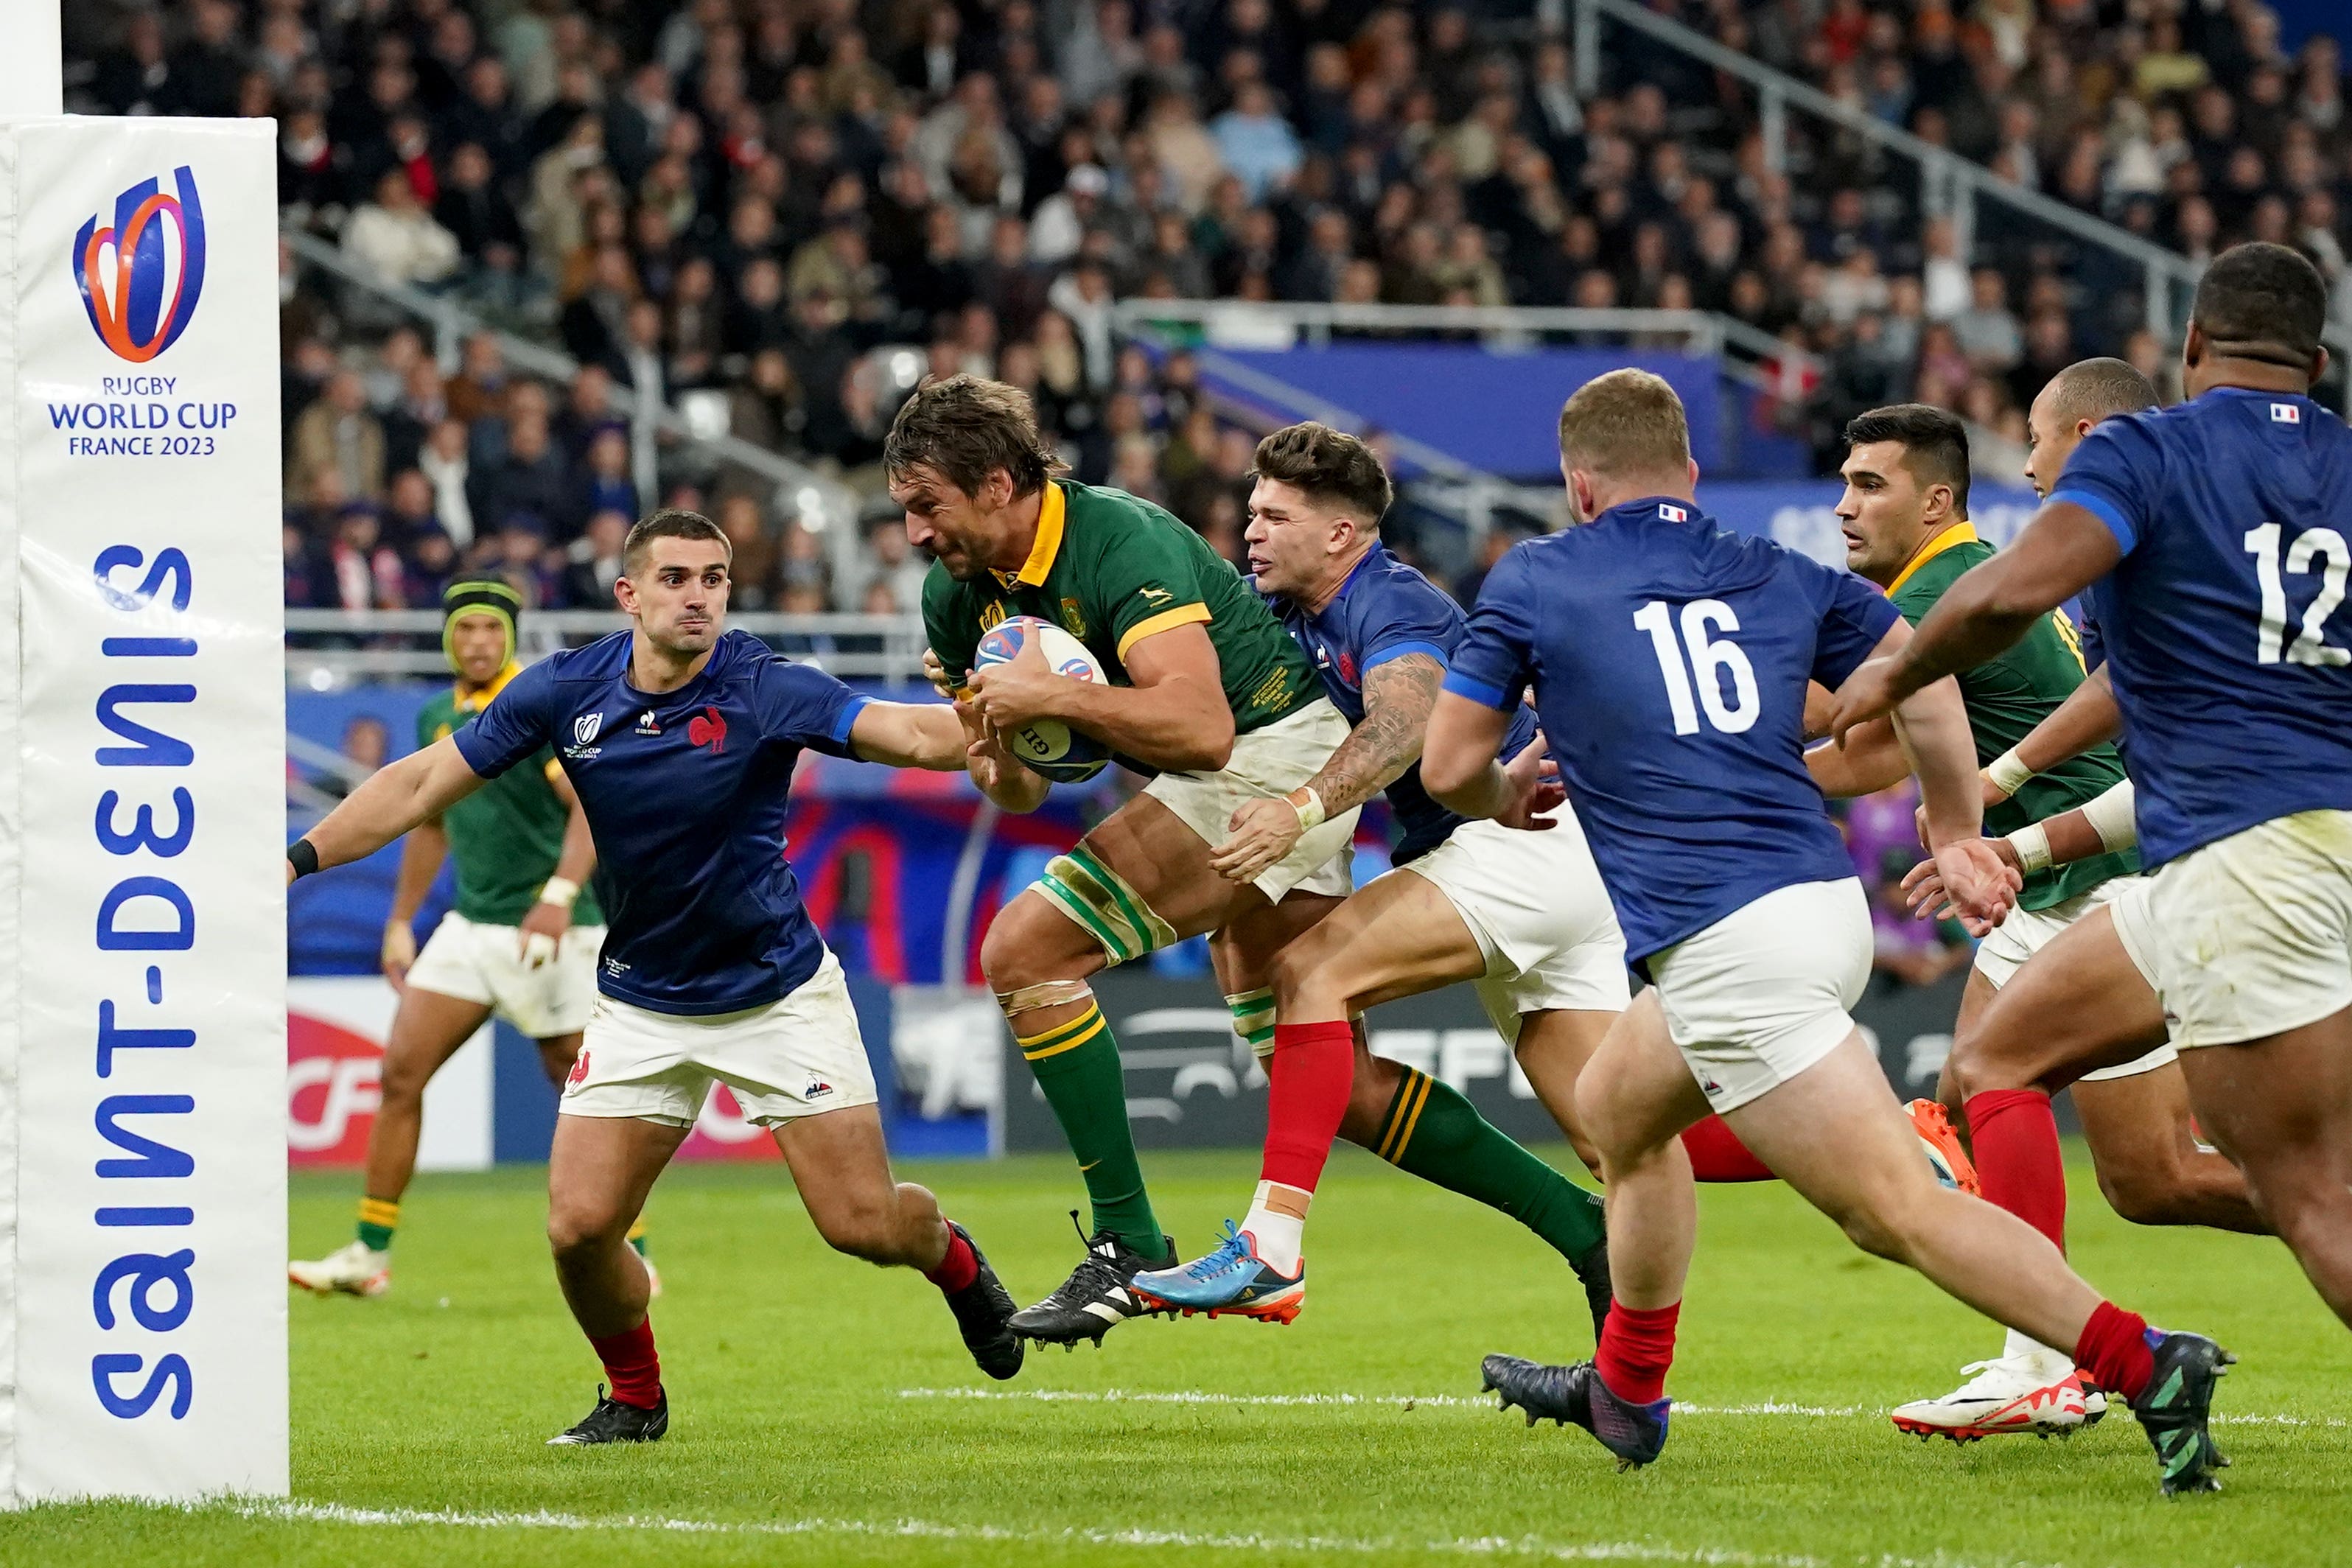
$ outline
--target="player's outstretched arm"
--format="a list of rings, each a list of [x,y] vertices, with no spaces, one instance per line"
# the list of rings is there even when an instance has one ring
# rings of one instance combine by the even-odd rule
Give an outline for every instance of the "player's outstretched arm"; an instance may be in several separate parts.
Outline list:
[[[1233,715],[1223,689],[1218,658],[1202,622],[1177,625],[1136,641],[1122,657],[1130,687],[1119,688],[1062,677],[1046,666],[1040,639],[1030,639],[1012,660],[976,670],[970,679],[971,701],[997,729],[1015,729],[1042,718],[1058,721],[1139,762],[1167,772],[1209,772],[1223,768],[1230,759],[1235,731]]]
[[[2112,690],[2106,666],[2100,666],[2020,742],[1985,770],[1990,802],[2010,798],[2028,780],[2116,737],[2121,731],[2121,713]]]
[[[1250,801],[1233,814],[1227,840],[1211,854],[1211,866],[1230,881],[1247,884],[1285,857],[1312,825],[1362,805],[1405,773],[1420,756],[1445,670],[1436,658],[1415,652],[1387,659],[1364,674],[1362,684],[1364,716],[1310,781],[1287,797]]]
[[[378,771],[299,841],[315,853],[315,865],[305,869],[321,869],[362,858],[472,794],[486,782],[467,763],[453,737],[446,737]],[[298,871],[289,860],[289,880]]]
[[[2127,779],[2080,806],[1989,841],[2004,861],[2025,875],[2130,847],[2137,844],[2134,785]],[[1914,912],[1941,912],[1948,900],[1934,860],[1922,861],[1903,879],[1902,888]]]
[[[1940,597],[1901,653],[1883,662],[1875,658],[1858,668],[1841,688],[1831,732],[1841,739],[1860,723],[1883,714],[1936,680],[1976,667],[2011,647],[2043,616],[2107,573],[2121,557],[2121,546],[2106,523],[2085,507],[2061,499],[2046,503],[2014,543],[1960,576]]]
[[[852,749],[860,759],[894,767],[938,771],[957,771],[965,768],[969,737],[952,705],[939,703],[899,703],[877,700],[865,704],[853,721],[849,737]]]

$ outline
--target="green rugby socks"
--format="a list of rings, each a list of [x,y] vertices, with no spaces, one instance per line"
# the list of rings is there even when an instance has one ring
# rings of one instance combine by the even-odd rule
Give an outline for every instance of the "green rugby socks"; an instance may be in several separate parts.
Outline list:
[[[363,1196],[358,1204],[357,1238],[373,1251],[386,1252],[392,1245],[398,1223],[400,1205],[397,1200]]]
[[[1374,1152],[1402,1170],[1510,1215],[1526,1226],[1572,1264],[1605,1238],[1602,1198],[1575,1184],[1488,1122],[1459,1091],[1409,1067],[1373,1142]]]
[[[1015,1040],[1061,1126],[1087,1182],[1095,1231],[1109,1231],[1129,1247],[1155,1259],[1164,1251],[1163,1236],[1150,1202],[1128,1118],[1122,1069],[1116,1042],[1099,1006],[1090,1002],[1082,1015],[1029,1036],[1015,1032]]]

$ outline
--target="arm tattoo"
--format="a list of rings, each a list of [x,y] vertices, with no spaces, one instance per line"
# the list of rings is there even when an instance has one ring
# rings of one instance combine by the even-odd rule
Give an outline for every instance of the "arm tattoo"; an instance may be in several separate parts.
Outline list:
[[[1361,804],[1409,770],[1421,754],[1432,712],[1444,679],[1444,667],[1432,656],[1415,653],[1403,655],[1377,667],[1366,676],[1363,687],[1364,716],[1310,783],[1333,816]]]

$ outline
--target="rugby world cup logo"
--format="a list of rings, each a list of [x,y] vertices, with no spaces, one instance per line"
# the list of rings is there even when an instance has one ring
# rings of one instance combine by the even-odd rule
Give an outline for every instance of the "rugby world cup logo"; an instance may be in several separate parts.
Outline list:
[[[112,225],[101,227],[97,216],[85,222],[75,237],[70,258],[72,272],[93,329],[110,353],[130,363],[148,363],[178,340],[193,317],[205,279],[205,233],[196,185],[190,167],[183,164],[173,173],[177,195],[163,192],[160,179],[149,178],[121,192],[116,199]]]

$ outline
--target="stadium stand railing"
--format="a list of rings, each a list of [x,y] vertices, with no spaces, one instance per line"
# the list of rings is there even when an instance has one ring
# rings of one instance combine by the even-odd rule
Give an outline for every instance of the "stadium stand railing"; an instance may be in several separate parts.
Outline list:
[[[355,610],[290,608],[286,613],[288,679],[294,686],[324,691],[362,679],[446,679],[449,668],[440,644],[443,618],[439,610]],[[925,637],[919,616],[844,613],[799,614],[757,612],[730,614],[728,623],[846,679],[879,681],[893,686],[920,685]],[[616,611],[540,610],[523,617],[519,654],[527,662],[622,628],[630,623]]]
[[[1733,315],[1697,310],[1620,308],[1418,306],[1382,304],[1129,299],[1113,306],[1113,319],[1124,333],[1163,344],[1171,322],[1198,330],[1202,341],[1186,345],[1205,370],[1295,418],[1313,418],[1362,435],[1369,422],[1343,405],[1217,353],[1221,346],[1321,347],[1344,332],[1456,337],[1472,333],[1489,348],[1507,353],[1556,340],[1607,336],[1636,341],[1679,340],[1683,352],[1695,359],[1713,359],[1728,380],[1761,393],[1775,394],[1784,374],[1822,370],[1820,359]],[[1398,455],[1425,472],[1415,500],[1457,517],[1475,534],[1483,534],[1498,508],[1557,527],[1565,521],[1559,487],[1525,485],[1480,470],[1401,431],[1382,432]],[[2017,473],[2025,455],[2018,443],[1983,426],[1969,423],[1973,463],[1978,471],[2007,481]],[[1246,425],[1253,411],[1237,405],[1224,412]]]
[[[1963,256],[1972,254],[1980,202],[2006,209],[2010,218],[2042,225],[2135,265],[2142,275],[2145,324],[2165,342],[2179,343],[2201,268],[2197,262],[2103,219],[2003,178],[1981,164],[1906,132],[1632,0],[1565,0],[1572,27],[1572,57],[1579,96],[1589,99],[1599,91],[1605,22],[1639,32],[1651,40],[1743,81],[1754,91],[1765,160],[1777,172],[1786,172],[1790,111],[1812,116],[1918,165],[1927,204],[1933,215],[1951,216]],[[2352,356],[2352,336],[2333,326],[2323,336],[2338,360]],[[2352,377],[2345,381],[2347,409],[2352,411]]]

